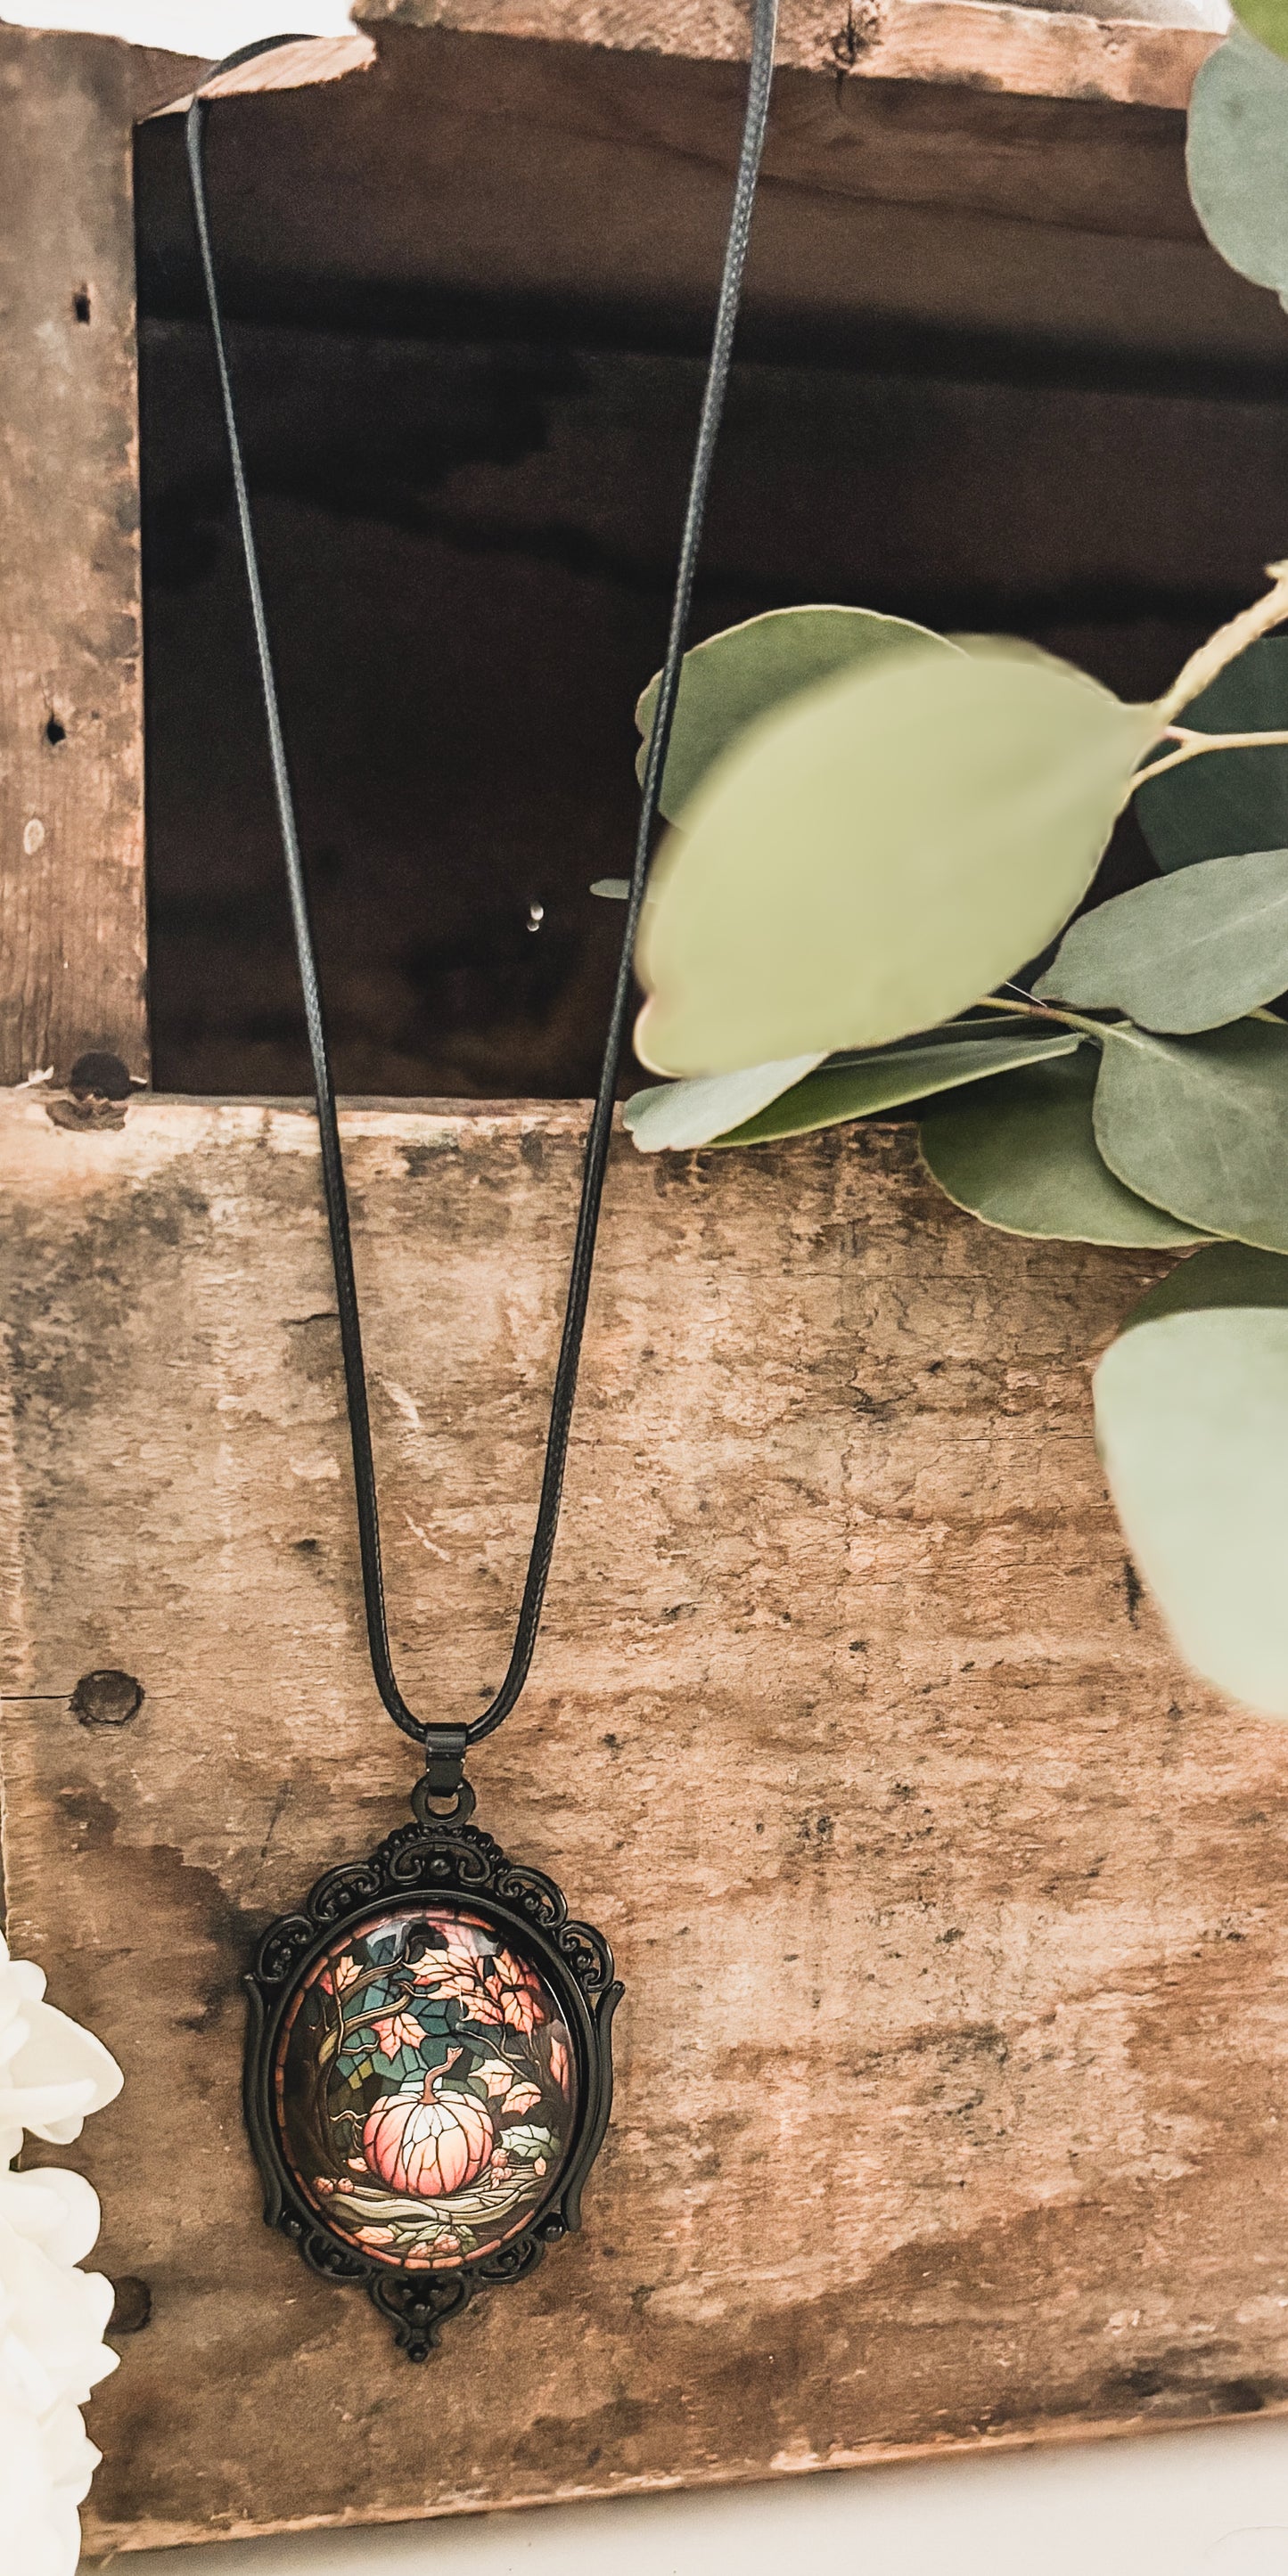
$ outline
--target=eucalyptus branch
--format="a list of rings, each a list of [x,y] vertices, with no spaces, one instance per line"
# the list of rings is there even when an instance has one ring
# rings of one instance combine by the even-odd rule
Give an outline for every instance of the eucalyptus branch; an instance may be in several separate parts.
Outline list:
[[[1265,568],[1274,585],[1263,597],[1215,632],[1186,662],[1172,687],[1159,702],[1158,713],[1164,728],[1250,645],[1288,617],[1288,563],[1278,561]]]
[[[1225,734],[1212,734],[1180,727],[1169,727],[1169,736],[1180,737],[1180,748],[1133,774],[1128,792],[1133,794],[1141,784],[1199,756],[1211,752],[1288,745],[1288,730],[1271,730]]]

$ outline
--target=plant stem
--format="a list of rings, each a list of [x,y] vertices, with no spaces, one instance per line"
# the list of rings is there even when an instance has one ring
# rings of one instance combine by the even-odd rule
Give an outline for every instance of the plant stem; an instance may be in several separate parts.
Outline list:
[[[1190,730],[1174,728],[1185,733],[1180,748],[1132,775],[1129,792],[1133,794],[1139,785],[1194,758],[1210,752],[1288,745],[1288,730],[1212,735]]]
[[[992,996],[982,998],[977,1007],[1006,1011],[1014,1015],[1020,1008],[1032,1016],[1054,1021],[1096,1038],[1115,1033],[1127,1023],[1108,1023],[1097,1021],[1064,1007],[1037,1000],[1017,987],[1016,992],[1022,998],[1015,1002],[1007,1002]]]
[[[1029,997],[1026,1006],[1030,1014],[1059,1021],[1095,1037],[1116,1037],[1132,1043],[1168,1034],[1141,1030],[1127,1018],[1114,1021],[1095,1021],[1065,1007],[1052,1005]],[[1288,1023],[1270,1008],[1254,1006],[1240,1015],[1240,1019],[1251,1019],[1266,1022],[1282,1030],[1288,1029]],[[1019,1006],[990,996],[982,998],[976,1007],[987,1008],[1014,1013]]]
[[[1209,685],[1221,671],[1251,644],[1288,617],[1288,563],[1279,562],[1265,567],[1273,586],[1266,595],[1215,632],[1185,664],[1169,692],[1159,701],[1158,712],[1163,727],[1171,724],[1179,712]]]

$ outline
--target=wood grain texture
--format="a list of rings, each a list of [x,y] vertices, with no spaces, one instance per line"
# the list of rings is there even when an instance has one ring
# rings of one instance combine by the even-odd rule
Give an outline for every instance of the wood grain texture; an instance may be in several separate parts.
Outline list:
[[[826,73],[834,78],[915,80],[1038,97],[1111,100],[1183,108],[1199,65],[1220,38],[1192,27],[1141,24],[1111,5],[1103,20],[1091,13],[981,4],[978,0],[782,0],[777,55],[783,68]],[[703,60],[744,61],[749,53],[749,0],[570,0],[421,0],[354,0],[354,20],[375,30],[395,26],[477,32]]]
[[[133,120],[192,76],[190,59],[92,38],[0,27],[0,370],[5,388],[0,457],[0,1016],[0,1081],[11,1083],[46,1065],[62,1080],[84,1049],[116,1052],[138,1076],[147,1073],[140,582],[131,161]]]
[[[420,333],[590,335],[636,345],[706,345],[744,108],[745,70],[734,56],[576,39],[573,13],[543,13],[539,40],[508,12],[460,7],[427,24],[377,23],[378,61],[320,84],[257,91],[249,79],[212,116],[209,164],[229,309],[240,316]],[[1288,326],[1273,297],[1234,277],[1203,239],[1184,188],[1184,104],[1206,37],[973,5],[948,12],[985,29],[1004,18],[1036,46],[1103,44],[1106,61],[1125,60],[1136,40],[1183,50],[1185,69],[1114,93],[1081,63],[1062,90],[1053,71],[1011,90],[956,51],[952,79],[909,66],[850,80],[835,64],[785,59],[776,84],[740,329],[742,354],[865,358],[873,329],[904,328],[924,364],[930,334],[1035,346],[1092,363],[1105,357],[1250,370],[1280,386],[1288,356]],[[199,309],[178,117],[161,115],[141,129],[141,281],[145,308],[166,314]],[[909,0],[908,19],[933,18],[939,0]]]
[[[1288,2396],[1288,2137],[1280,2121],[1288,2007],[1288,1748],[1282,1730],[1227,1711],[1178,1669],[1127,1572],[1090,1439],[1087,1367],[1154,1270],[1138,1256],[1011,1241],[958,1216],[918,1176],[906,1130],[871,1128],[738,1156],[614,1160],[550,1611],[529,1697],[476,1764],[482,1818],[610,1932],[626,1979],[615,2124],[587,2195],[585,2234],[521,2287],[479,2304],[419,2374],[361,2301],[317,2284],[264,2228],[238,2113],[242,1965],[257,1931],[329,1862],[368,1847],[399,1816],[411,1769],[366,1676],[338,1360],[311,1118],[286,1105],[137,1102],[117,1134],[59,1132],[30,1096],[5,1104],[6,1546],[14,1693],[67,1693],[91,1667],[124,1667],[148,1694],[127,1724],[87,1727],[57,1698],[3,1703],[7,1854],[14,1942],[119,2053],[127,2088],[73,2150],[104,2194],[104,2266],[150,2289],[153,2314],[90,2409],[104,2459],[89,2516],[91,2549],[786,2473],[956,2445],[1078,2435],[1283,2406]],[[581,1136],[576,1107],[427,1107],[345,1113],[399,1661],[413,1700],[442,1714],[478,1704],[499,1675],[531,1520]]]

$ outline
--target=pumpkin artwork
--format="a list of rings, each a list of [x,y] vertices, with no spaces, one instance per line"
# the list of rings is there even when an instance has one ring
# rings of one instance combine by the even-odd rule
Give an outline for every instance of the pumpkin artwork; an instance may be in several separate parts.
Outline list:
[[[462,1907],[433,1899],[390,1906],[331,1942],[298,1989],[275,2049],[277,2126],[289,2167],[330,2232],[390,2267],[444,2269],[481,2260],[528,2225],[555,2192],[578,2121],[578,2079],[572,2040],[555,1995],[516,1937]]]
[[[393,2190],[427,2198],[446,2197],[472,2182],[492,2156],[497,2138],[490,2113],[474,2095],[458,2090],[437,2091],[437,2078],[427,2075],[422,2085],[379,2098],[368,2115],[363,2132],[363,2152],[370,2170]]]

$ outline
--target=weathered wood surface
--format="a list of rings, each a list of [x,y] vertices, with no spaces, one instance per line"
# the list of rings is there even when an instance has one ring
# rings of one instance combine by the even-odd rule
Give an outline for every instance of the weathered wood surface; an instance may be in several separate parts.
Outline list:
[[[825,73],[834,79],[922,81],[1023,95],[1184,106],[1198,65],[1220,37],[1190,26],[1140,23],[1124,0],[1111,0],[1100,18],[1092,8],[1055,12],[1023,6],[979,5],[979,0],[781,0],[777,58],[787,69]],[[745,61],[749,50],[750,0],[557,0],[355,0],[352,14],[359,26],[456,30],[700,60]]]
[[[298,48],[287,88],[247,66],[211,121],[210,168],[226,294],[235,313],[417,332],[449,326],[492,338],[508,315],[537,338],[582,327],[631,340],[707,339],[744,105],[744,10],[489,6],[482,0],[368,18],[379,59],[325,53],[326,82],[310,88]],[[749,265],[740,349],[754,353],[869,354],[873,328],[933,332],[1030,340],[1049,350],[1247,368],[1283,380],[1288,327],[1273,297],[1234,277],[1202,238],[1183,182],[1184,105],[1208,36],[942,0],[907,0],[874,53],[859,45],[852,79],[834,49],[864,11],[825,11],[812,3],[786,21]],[[142,288],[151,311],[198,309],[178,119],[152,119],[140,132]],[[1024,76],[989,69],[979,49],[1000,33]]]
[[[141,634],[131,126],[196,69],[190,59],[90,37],[0,27],[0,627],[0,1082],[11,1083],[51,1064],[60,1081],[85,1049],[111,1050],[139,1077],[147,1073]]]
[[[367,1681],[335,1333],[311,1119],[292,1107],[136,1101],[118,1133],[69,1134],[29,1095],[2,1111],[11,1674],[3,1709],[12,1936],[121,2056],[127,2088],[73,2150],[104,2194],[106,2269],[149,2286],[153,2313],[90,2410],[105,2457],[89,2518],[92,2548],[786,2473],[945,2446],[1093,2433],[1281,2406],[1288,2397],[1288,1737],[1220,1706],[1178,1669],[1129,1576],[1090,1442],[1087,1368],[1151,1272],[1138,1256],[1012,1242],[953,1213],[917,1175],[906,1130],[839,1133],[752,1155],[614,1161],[549,1619],[528,1699],[476,1765],[483,1816],[610,1931],[626,1980],[616,2121],[587,2197],[585,2234],[522,2286],[479,2305],[417,2374],[360,2299],[321,2286],[264,2227],[238,2112],[241,1968],[256,1931],[329,1861],[366,1847],[397,1818],[412,1770]],[[532,1512],[582,1124],[576,1107],[348,1111],[346,1118],[399,1660],[413,1699],[444,1714],[477,1704],[500,1673]],[[147,1698],[122,1726],[84,1726],[59,1695],[104,1665],[137,1675]]]

